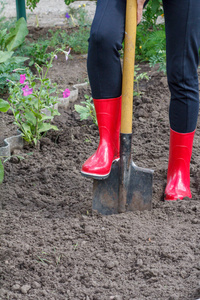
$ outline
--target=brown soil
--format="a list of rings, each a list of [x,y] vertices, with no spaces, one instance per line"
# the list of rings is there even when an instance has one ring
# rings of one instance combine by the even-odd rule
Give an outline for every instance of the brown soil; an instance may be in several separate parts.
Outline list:
[[[5,164],[5,179],[1,186],[0,199],[1,244],[0,257],[0,299],[17,299],[74,300],[78,299],[93,300],[121,300],[142,299],[157,300],[195,300],[200,298],[200,205],[199,196],[200,190],[199,123],[195,138],[191,166],[191,187],[193,199],[163,203],[163,192],[166,180],[169,132],[168,113],[169,95],[166,77],[154,71],[149,71],[150,81],[141,83],[142,97],[134,99],[133,142],[133,160],[139,166],[154,169],[153,202],[152,211],[130,213],[108,216],[102,216],[92,212],[92,181],[81,177],[80,172],[81,165],[96,148],[98,144],[98,131],[91,121],[81,122],[74,108],[74,103],[67,109],[60,110],[61,114],[55,121],[60,130],[59,132],[50,132],[42,139],[38,150],[26,147],[23,151],[24,160],[12,159]],[[80,56],[74,56],[67,63],[60,57],[51,71],[51,79],[60,83],[61,88],[66,88],[78,82],[83,82],[86,77],[86,60]],[[78,102],[83,101],[85,93],[90,94],[90,88],[80,89]],[[32,155],[25,155],[33,151]]]

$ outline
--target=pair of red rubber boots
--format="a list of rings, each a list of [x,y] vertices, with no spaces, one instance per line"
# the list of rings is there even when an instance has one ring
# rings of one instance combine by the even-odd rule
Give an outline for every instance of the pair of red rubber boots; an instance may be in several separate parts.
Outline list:
[[[100,140],[99,145],[96,151],[83,165],[81,171],[82,175],[96,179],[106,179],[110,174],[112,162],[120,158],[120,141],[119,137],[120,133],[121,115],[121,97],[116,98],[106,99],[94,99],[94,103],[99,129]],[[170,129],[170,143],[169,158],[167,179],[167,183],[165,191],[165,200],[173,200],[182,199],[185,197],[192,197],[190,190],[190,163],[192,152],[193,140],[195,132],[187,133],[179,133]]]

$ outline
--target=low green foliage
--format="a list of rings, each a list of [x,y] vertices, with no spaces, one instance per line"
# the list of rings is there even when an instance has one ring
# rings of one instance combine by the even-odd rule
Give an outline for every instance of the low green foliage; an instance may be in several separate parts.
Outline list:
[[[68,36],[68,43],[72,49],[73,52],[82,54],[86,54],[88,50],[88,44],[89,32],[90,32],[88,28],[81,28],[76,32],[75,32]]]
[[[141,24],[138,26],[142,27],[143,30],[153,30],[153,31],[158,29],[159,25],[157,25],[157,20],[158,16],[163,15],[163,11],[162,0],[150,0],[144,10]]]
[[[39,41],[36,43],[28,43],[23,46],[20,50],[23,54],[23,52],[30,58],[29,62],[29,66],[31,66],[35,64],[35,63],[39,65],[40,66],[44,65],[46,63],[49,56],[48,53],[49,41],[45,40],[43,41]]]
[[[150,57],[149,62],[150,67],[154,67],[156,64],[160,64],[159,65],[158,71],[162,71],[165,75],[166,71],[166,50],[160,50],[157,52],[158,53],[151,56],[153,57]]]
[[[78,28],[75,30],[70,34],[63,30],[59,29],[55,32],[54,33],[51,29],[50,32],[52,34],[52,38],[49,42],[49,46],[54,48],[55,47],[60,47],[61,45],[64,47],[70,47],[74,53],[80,54],[84,54],[87,53],[88,49],[89,27],[84,27],[86,28]]]
[[[69,13],[70,17],[69,22],[71,22],[71,26],[75,25],[76,29],[71,34],[66,37],[68,44],[72,48],[73,52],[80,53],[82,54],[87,53],[88,49],[88,38],[89,40],[91,22],[88,18],[87,11],[84,7],[85,6],[82,6],[77,9],[70,9]],[[74,18],[76,20],[76,24],[74,20]]]
[[[7,21],[4,13],[4,11],[6,3],[6,1],[5,0],[1,0],[0,3],[0,26],[1,30],[0,28],[1,32],[2,30],[7,29],[7,31],[11,30],[9,29],[13,27],[16,21],[14,20],[8,19]]]
[[[68,14],[70,17],[68,20],[70,26],[73,27],[73,32],[69,33],[64,30],[59,29],[55,32],[52,31],[54,30],[49,30],[49,31],[52,36],[49,42],[49,46],[52,47],[70,47],[74,53],[79,53],[83,54],[87,53],[88,49],[88,39],[90,34],[90,30],[91,22],[88,18],[87,16],[87,12],[84,7],[85,6],[82,6],[77,9],[70,9]]]
[[[11,81],[15,81],[19,80],[21,71],[20,71],[23,66],[24,68],[24,62],[29,58],[21,57],[14,56],[12,57],[3,63],[0,63],[0,94],[4,94],[7,91],[8,87],[8,82]]]
[[[80,120],[86,120],[90,118],[91,118],[93,122],[97,127],[98,125],[96,115],[95,109],[94,106],[92,97],[87,96],[89,95],[84,95],[85,99],[85,101],[81,101],[81,103],[84,105],[75,105],[75,110],[79,113],[80,117]]]
[[[59,115],[58,111],[53,107],[57,102],[58,95],[57,84],[52,84],[49,78],[47,77],[49,69],[52,67],[52,63],[58,52],[63,51],[62,49],[57,49],[56,51],[49,54],[49,58],[50,58],[45,67],[45,70],[35,63],[38,75],[32,75],[28,67],[25,70],[25,74],[21,74],[20,82],[9,82],[9,94],[10,92],[9,100],[12,111],[15,119],[15,123],[19,128],[22,133],[23,138],[30,144],[34,143],[36,145],[44,133],[51,129],[58,130],[56,126],[52,125],[51,122],[55,115]],[[48,117],[43,109],[46,109],[50,111],[50,115]],[[69,55],[66,51],[64,55]]]
[[[0,112],[7,112],[9,110],[10,106],[8,102],[2,99],[0,99]]]
[[[14,50],[16,49],[24,42],[25,38],[25,37],[28,33],[27,25],[26,22],[24,18],[20,18],[15,24],[15,26],[11,28],[9,32],[7,32],[7,29],[2,29],[0,32],[0,50],[2,51],[1,55],[1,59],[0,61],[1,63],[5,61],[6,61],[7,58],[12,56]]]
[[[50,29],[47,35],[45,40],[43,36],[43,38],[34,43],[31,43],[27,41],[18,49],[17,54],[21,56],[27,56],[30,58],[29,67],[36,63],[41,66],[46,63],[48,55],[49,49],[53,49],[60,48],[64,49],[68,47],[72,49],[73,53],[79,53],[83,54],[87,53],[88,49],[88,40],[90,32],[91,21],[88,19],[87,12],[85,8],[84,3],[82,6],[76,9],[71,7],[68,11],[69,18],[65,18],[68,24],[72,29],[67,30],[63,29],[58,29],[56,30]]]
[[[14,72],[13,74],[13,70],[21,68],[23,64],[28,58],[26,57],[15,56],[15,55],[14,51],[21,46],[25,39],[25,37],[28,33],[27,25],[25,19],[21,18],[14,24],[16,25],[12,27],[8,33],[7,28],[4,28],[0,30],[0,93],[3,93],[4,90],[7,86],[7,79],[12,80],[19,78],[18,71]]]
[[[159,69],[165,72],[166,68],[166,52],[165,31],[165,27],[164,23],[160,24],[156,23],[159,16],[164,17],[162,4],[161,0],[154,1],[150,0],[144,11],[143,16],[142,22],[140,24],[137,29],[136,50],[136,61],[146,61],[150,63],[150,66],[154,66],[155,64],[159,64]]]
[[[63,255],[59,253],[56,248],[53,249],[48,252],[44,251],[40,251],[42,252],[40,254],[36,256],[36,261],[39,263],[41,263],[45,265],[55,264],[58,265],[61,263],[62,256]]]
[[[36,8],[37,4],[38,2],[39,4],[39,0],[27,0],[26,3],[27,8],[28,8],[32,11]]]
[[[56,97],[51,97],[51,95],[55,90],[55,86],[51,84],[50,79],[43,77],[40,75],[42,71],[38,65],[36,65],[38,72],[38,77],[30,73],[29,68],[25,69],[26,79],[27,81],[25,87],[23,89],[28,90],[26,95],[22,89],[22,83],[18,82],[10,82],[10,87],[9,92],[10,94],[9,99],[12,111],[15,119],[15,123],[19,128],[22,133],[23,138],[30,144],[33,142],[35,146],[40,139],[43,133],[51,129],[57,130],[57,127],[52,125],[50,123],[54,116],[58,114],[57,110],[52,109],[50,117],[46,115],[42,110],[49,107],[49,105],[53,105],[57,103]],[[27,93],[30,91],[30,94]]]
[[[134,96],[139,96],[140,98],[141,93],[139,85],[141,80],[147,80],[148,82],[149,78],[149,77],[147,73],[146,72],[140,73],[138,72],[142,69],[137,65],[135,65],[134,74],[134,81],[136,84],[136,88],[134,90]]]

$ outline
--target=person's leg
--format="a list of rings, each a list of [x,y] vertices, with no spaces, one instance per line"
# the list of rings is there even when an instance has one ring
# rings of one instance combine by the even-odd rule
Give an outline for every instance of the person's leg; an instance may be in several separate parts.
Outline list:
[[[191,198],[190,185],[190,162],[192,151],[193,139],[196,126],[199,108],[199,92],[197,71],[199,60],[198,50],[200,46],[200,2],[195,0],[163,0],[165,18],[166,34],[167,68],[168,83],[171,94],[171,98],[169,111],[170,127],[170,141],[169,160],[167,180],[167,185],[165,191],[165,200],[171,200],[182,199],[187,196]]]
[[[121,97],[122,75],[119,50],[121,50],[124,36],[126,0],[98,0],[96,12],[91,29],[91,32],[89,42],[88,59],[87,63],[88,69],[88,74],[97,117],[100,137],[99,145],[97,150],[83,165],[81,171],[82,175],[99,179],[103,179],[107,178],[110,172],[112,163],[114,160],[119,158],[119,140],[121,117]]]
[[[122,43],[124,38],[125,22],[125,18],[126,0],[97,0],[97,7],[91,29],[89,41],[88,58],[87,63],[89,80],[91,85],[92,95],[94,99],[102,99],[119,97],[121,95],[122,75],[119,50],[122,50]]]

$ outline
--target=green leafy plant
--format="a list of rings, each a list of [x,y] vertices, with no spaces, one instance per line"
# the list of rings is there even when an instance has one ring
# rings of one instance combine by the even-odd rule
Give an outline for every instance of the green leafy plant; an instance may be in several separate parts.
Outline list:
[[[68,42],[72,48],[73,52],[83,54],[87,53],[88,49],[88,43],[89,33],[89,29],[85,28],[79,28],[81,29],[76,32],[75,32],[68,36]]]
[[[150,0],[144,10],[141,24],[139,25],[144,31],[147,30],[157,30],[159,27],[159,25],[157,25],[157,21],[158,17],[159,16],[163,14],[163,11],[162,0]]]
[[[57,57],[57,53],[61,51],[65,53],[66,57],[68,57],[69,52],[64,51],[61,49],[57,49],[56,51],[49,54],[50,58],[45,67],[45,72],[43,68],[36,64],[35,65],[38,74],[33,76],[28,67],[25,70],[25,74],[21,74],[19,82],[9,82],[9,91],[10,95],[9,97],[10,107],[13,113],[15,119],[15,123],[19,128],[22,133],[23,138],[29,143],[37,145],[38,142],[44,133],[51,129],[58,130],[57,126],[50,124],[55,115],[59,115],[58,111],[53,107],[57,102],[59,92],[56,83],[52,84],[50,80],[47,76],[49,70],[52,66],[53,59]],[[63,93],[63,97],[68,97],[70,93],[67,88]],[[48,116],[44,111],[44,109],[48,110],[50,113]]]
[[[85,8],[85,4],[84,4],[77,8],[69,8],[66,14],[66,19],[69,25],[73,30],[70,29],[67,31],[63,29],[50,29],[45,40],[38,40],[37,43],[26,43],[21,47],[17,53],[20,55],[25,55],[30,58],[29,67],[36,63],[40,65],[45,64],[48,53],[48,49],[51,48],[55,49],[59,47],[62,48],[70,47],[74,53],[79,53],[83,54],[87,53],[88,49],[88,40],[90,32],[91,21],[88,17],[87,11]]]
[[[67,14],[68,18],[68,21],[71,27],[73,27],[73,32],[69,33],[64,30],[58,29],[55,33],[53,30],[49,30],[50,34],[52,35],[49,44],[50,47],[54,47],[69,46],[71,47],[73,52],[82,54],[87,53],[88,49],[88,40],[90,32],[91,21],[89,20],[87,16],[87,12],[84,7],[83,5],[77,9],[71,8]]]
[[[4,12],[6,1],[2,0],[4,1],[0,1],[0,24],[1,32],[3,29],[7,29],[8,32],[12,26],[13,27],[16,21],[11,19],[6,19]]]
[[[150,57],[149,62],[150,67],[154,67],[157,63],[159,66],[158,71],[162,71],[165,75],[166,73],[166,50],[160,50],[157,52],[158,53],[151,56],[153,57]]]
[[[28,59],[28,58],[15,57],[11,57],[10,59],[3,63],[0,63],[0,94],[4,94],[7,91],[8,87],[8,81],[10,80],[12,81],[19,80],[20,76],[20,71],[23,66],[24,68],[24,61]]]
[[[161,0],[154,1],[150,0],[144,11],[142,21],[137,29],[136,48],[136,61],[146,61],[150,62],[150,66],[154,66],[155,64],[159,64],[159,70],[165,71],[166,67],[166,56],[165,27],[164,23],[157,24],[157,20],[159,16],[162,18],[164,17],[162,4]]]
[[[77,9],[70,9],[69,14],[71,16],[70,20],[71,24],[72,25],[76,26],[77,30],[73,30],[73,31],[67,38],[68,42],[73,50],[74,52],[84,54],[82,53],[87,53],[88,49],[88,39],[90,34],[90,30],[91,22],[88,18],[87,14],[87,10],[85,8],[83,4],[82,6]],[[76,22],[75,24],[74,20],[75,18]],[[72,14],[73,15],[73,19],[72,16]]]
[[[66,5],[68,5],[74,2],[76,0],[64,0]]]
[[[50,33],[51,37],[49,41],[49,46],[54,48],[57,47],[61,47],[61,45],[64,47],[66,47],[68,43],[67,41],[68,41],[67,39],[68,35],[66,31],[62,29],[58,29],[55,31],[51,29],[50,28],[48,32]]]
[[[25,52],[28,57],[30,58],[29,62],[29,66],[31,66],[35,64],[35,63],[39,65],[40,66],[44,65],[46,63],[49,56],[47,51],[49,46],[49,42],[46,40],[44,41],[39,41],[36,43],[31,43],[24,46],[21,50],[21,51]]]
[[[140,81],[146,79],[144,80],[149,80],[149,77],[147,73],[146,72],[140,73],[138,72],[142,69],[137,65],[135,65],[134,76],[134,81],[136,84],[136,90],[134,90],[134,96],[139,96],[141,95],[140,86],[139,88]]]
[[[80,116],[80,120],[86,120],[90,118],[91,118],[93,122],[97,127],[98,125],[96,115],[95,109],[94,106],[92,97],[88,96],[89,95],[84,95],[85,99],[85,101],[82,101],[80,102],[84,105],[75,105],[75,109],[77,113],[78,112]]]
[[[34,10],[39,2],[39,0],[27,0],[26,3],[27,8],[29,8],[32,12]]]
[[[28,33],[27,25],[25,20],[24,18],[20,18],[15,24],[15,27],[11,28],[9,33],[8,34],[6,29],[1,30],[0,37],[0,42],[1,58],[0,62],[4,62],[5,61],[13,55],[13,50],[14,50],[20,46],[24,41],[25,37]],[[4,52],[1,51],[6,51]]]
[[[7,83],[6,79],[14,80],[18,77],[16,71],[13,75],[12,71],[21,67],[24,62],[29,58],[26,57],[14,56],[14,50],[15,50],[24,42],[25,38],[25,37],[28,33],[27,25],[25,20],[24,18],[20,18],[15,24],[15,26],[10,29],[10,32],[7,32],[7,28],[0,30],[0,91],[2,91],[7,87]]]
[[[7,112],[9,110],[10,106],[8,102],[2,99],[0,99],[0,112]]]
[[[166,46],[165,31],[163,30],[159,30],[148,33],[143,43],[139,47],[137,44],[138,52],[136,59],[140,58],[140,60],[150,62],[150,66],[154,66],[155,64],[159,64],[159,70],[162,70],[164,73],[166,69]]]
[[[2,1],[0,1],[0,23],[3,24],[4,23],[6,18],[5,18],[4,14],[2,17],[2,14],[5,8],[5,3]]]

